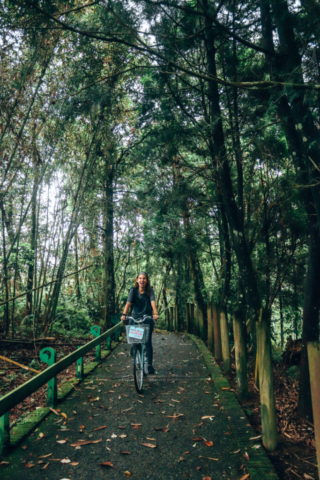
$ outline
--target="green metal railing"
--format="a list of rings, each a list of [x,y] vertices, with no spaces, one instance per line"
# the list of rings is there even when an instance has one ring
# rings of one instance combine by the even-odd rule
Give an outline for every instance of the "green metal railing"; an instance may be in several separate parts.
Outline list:
[[[101,357],[101,343],[105,341],[107,349],[111,350],[111,336],[115,333],[115,341],[119,339],[120,330],[123,326],[123,322],[120,322],[102,334],[99,326],[92,326],[90,333],[97,337],[60,360],[56,363],[56,353],[54,349],[50,347],[43,348],[40,353],[40,359],[48,364],[48,368],[43,371],[14,390],[0,398],[0,455],[3,446],[7,445],[10,441],[9,420],[9,411],[32,394],[45,384],[48,383],[47,403],[49,407],[54,407],[57,402],[57,383],[56,376],[72,364],[77,361],[76,377],[82,379],[84,375],[83,368],[83,357],[95,347],[95,361],[100,363]]]

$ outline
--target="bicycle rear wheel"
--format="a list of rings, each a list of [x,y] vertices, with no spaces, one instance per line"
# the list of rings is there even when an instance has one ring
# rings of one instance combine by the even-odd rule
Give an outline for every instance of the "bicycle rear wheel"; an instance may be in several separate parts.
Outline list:
[[[140,393],[142,392],[143,384],[143,378],[144,374],[143,369],[143,354],[142,350],[140,346],[136,345],[134,351],[134,356],[133,354],[134,362],[133,369],[135,385],[137,392]]]

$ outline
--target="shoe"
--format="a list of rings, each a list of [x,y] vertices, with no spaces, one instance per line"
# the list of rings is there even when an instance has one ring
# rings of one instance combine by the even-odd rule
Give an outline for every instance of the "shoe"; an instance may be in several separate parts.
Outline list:
[[[148,374],[155,374],[155,370],[154,370],[153,366],[148,366]]]

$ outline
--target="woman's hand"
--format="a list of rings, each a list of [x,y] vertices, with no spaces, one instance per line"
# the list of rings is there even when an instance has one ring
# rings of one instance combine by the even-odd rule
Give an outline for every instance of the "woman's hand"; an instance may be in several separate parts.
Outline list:
[[[124,315],[121,316],[121,321],[123,321],[124,322],[126,318],[126,316]]]
[[[159,316],[158,314],[154,314],[153,316],[153,320],[156,320],[154,321],[158,320]]]

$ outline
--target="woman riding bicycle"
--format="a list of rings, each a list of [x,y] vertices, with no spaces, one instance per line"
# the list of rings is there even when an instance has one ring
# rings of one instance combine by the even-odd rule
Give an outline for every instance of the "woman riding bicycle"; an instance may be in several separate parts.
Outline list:
[[[127,302],[121,319],[123,322],[131,309],[131,316],[135,319],[141,318],[144,315],[150,315],[150,318],[145,319],[144,324],[148,324],[150,327],[150,333],[148,342],[146,344],[146,350],[148,365],[148,374],[154,374],[154,369],[152,365],[153,360],[152,334],[154,326],[154,320],[158,320],[158,314],[155,299],[154,289],[150,285],[149,278],[146,272],[140,272],[135,279],[134,287],[129,290]],[[134,324],[133,320],[130,320],[130,324]],[[152,312],[153,314],[153,320],[152,317]]]

